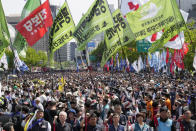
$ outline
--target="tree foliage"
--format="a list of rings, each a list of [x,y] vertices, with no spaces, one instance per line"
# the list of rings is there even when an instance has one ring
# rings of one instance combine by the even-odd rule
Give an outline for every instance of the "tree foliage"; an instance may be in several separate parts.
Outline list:
[[[106,49],[107,48],[105,42],[103,41],[101,41],[98,46],[94,51],[92,51],[90,55],[92,55],[96,57],[95,61],[92,62],[100,62],[102,58],[103,53]]]
[[[186,43],[189,43],[188,48],[189,48],[189,52],[187,54],[184,59],[185,68],[189,70],[194,70],[193,67],[193,61],[195,53],[196,45],[196,30],[195,26],[196,26],[194,19],[193,21],[187,24],[187,31],[185,33],[185,39]]]
[[[13,69],[14,67],[14,54],[11,50],[7,48],[5,51],[7,57],[8,63],[8,67],[9,69]]]
[[[21,61],[22,60],[30,67],[34,66],[45,67],[47,64],[48,60],[47,53],[46,53],[42,51],[41,51],[36,52],[36,50],[30,47],[28,47],[26,53],[26,58],[21,57]]]

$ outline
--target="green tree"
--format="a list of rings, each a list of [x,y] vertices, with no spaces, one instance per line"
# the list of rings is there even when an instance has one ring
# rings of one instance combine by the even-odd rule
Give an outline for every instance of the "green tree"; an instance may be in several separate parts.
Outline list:
[[[28,47],[26,53],[26,58],[22,58],[21,56],[21,60],[23,60],[29,67],[36,66],[43,67],[47,65],[48,60],[47,53],[46,53],[42,51],[40,51],[36,52],[36,50],[30,47]]]
[[[196,45],[196,29],[195,27],[196,25],[194,20],[191,21],[193,22],[188,23],[187,26],[187,31],[185,33],[185,42],[190,44],[188,46],[189,50],[187,54],[184,59],[185,68],[189,70],[190,72],[190,70],[194,70],[193,67],[193,61],[195,53]]]
[[[48,60],[47,53],[42,51],[38,51],[37,56],[38,54],[39,59],[38,57],[39,61],[40,59],[39,66],[44,67],[47,65]]]
[[[95,61],[92,62],[100,62],[102,58],[103,53],[106,48],[105,42],[103,41],[101,41],[96,49],[89,54],[92,55],[96,57]]]
[[[14,67],[14,53],[10,50],[7,48],[5,52],[8,60],[8,67],[9,69],[13,69]]]

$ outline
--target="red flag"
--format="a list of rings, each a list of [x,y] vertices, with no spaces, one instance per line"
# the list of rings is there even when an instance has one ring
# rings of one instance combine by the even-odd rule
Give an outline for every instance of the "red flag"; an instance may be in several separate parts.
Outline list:
[[[170,65],[170,71],[174,76],[174,57],[173,55]],[[176,52],[176,50],[174,50],[174,55]]]
[[[187,43],[184,43],[181,50],[185,56],[187,54],[189,50],[188,45]]]
[[[174,54],[174,61],[176,65],[177,66],[182,69],[184,69],[184,64],[183,60],[184,56],[183,52],[180,50],[176,51],[175,49]]]
[[[47,28],[51,26],[53,22],[52,20],[51,9],[50,11],[49,1],[47,0],[42,5],[37,8],[28,16],[19,23],[16,26],[16,28],[26,40],[30,46],[32,46],[40,39],[44,36],[47,31]]]
[[[113,66],[113,55],[111,61],[110,66]]]
[[[167,64],[169,60],[169,49],[167,48],[166,61]]]

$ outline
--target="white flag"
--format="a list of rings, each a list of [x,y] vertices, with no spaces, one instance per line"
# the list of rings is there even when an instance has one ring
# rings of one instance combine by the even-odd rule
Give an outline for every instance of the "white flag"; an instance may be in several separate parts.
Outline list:
[[[149,1],[150,0],[122,0],[121,7],[121,11],[124,17],[127,13],[134,11],[135,11],[141,6]]]
[[[195,56],[193,62],[193,66],[195,69],[196,71],[196,49],[195,52]]]
[[[184,32],[180,32],[179,34],[174,37],[168,42],[166,42],[168,43],[163,46],[168,47],[174,49],[181,49],[185,41]],[[182,10],[180,10],[181,13],[183,17],[185,22],[187,22],[188,16],[190,14]]]
[[[8,64],[6,54],[4,52],[4,54],[0,60],[0,68],[3,64],[3,68],[6,70],[8,69]]]
[[[14,48],[14,57],[15,55],[14,61],[15,67],[19,72],[20,70],[20,68],[23,64],[19,57],[19,56],[16,50]]]
[[[138,60],[138,72],[140,72],[143,68],[144,67],[141,55]]]
[[[137,73],[138,71],[137,60],[135,60],[132,64],[132,66]]]

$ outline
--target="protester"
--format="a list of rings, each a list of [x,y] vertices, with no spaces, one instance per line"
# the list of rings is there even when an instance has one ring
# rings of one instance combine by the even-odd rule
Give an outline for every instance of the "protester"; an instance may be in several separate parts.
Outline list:
[[[67,123],[66,121],[67,117],[67,113],[63,111],[62,110],[59,114],[59,118],[58,116],[59,120],[57,123],[57,115],[55,118],[53,124],[55,127],[55,131],[72,131],[72,127],[71,124]]]
[[[130,131],[150,131],[150,129],[149,124],[148,126],[145,122],[144,124],[144,118],[145,118],[143,114],[142,113],[138,113],[136,116],[137,122],[131,126]]]
[[[181,129],[192,129],[196,116],[195,106],[196,100],[195,93],[196,83],[195,79],[186,73],[181,79],[177,78],[172,78],[166,74],[154,74],[145,72],[140,74],[136,73],[131,73],[131,74],[120,72],[90,72],[88,73],[84,71],[78,72],[70,71],[62,72],[54,71],[56,72],[42,73],[36,73],[19,75],[18,78],[9,79],[8,82],[4,77],[2,80],[2,85],[0,101],[0,120],[3,128],[18,131],[39,130],[37,129],[57,131],[59,130],[84,131],[91,131],[95,130],[102,131],[117,130],[115,129],[130,131],[139,129],[154,130],[163,131]],[[62,90],[58,87],[63,85]]]
[[[120,125],[119,120],[120,122],[120,118],[119,114],[115,113],[114,115],[113,113],[112,121],[113,119],[113,123],[109,126],[109,131],[125,131],[125,127],[122,125]]]
[[[165,105],[164,107],[161,107],[160,110],[160,116],[157,120],[153,120],[153,122],[151,124],[152,128],[153,126],[155,130],[160,131],[176,131],[175,123],[169,118],[169,114],[168,109]]]
[[[49,122],[45,120],[44,119],[44,111],[42,109],[38,109],[36,113],[35,120],[32,121],[32,122],[27,129],[27,131],[51,131],[51,126]]]
[[[179,129],[181,131],[195,131],[196,129],[196,121],[195,121],[191,119],[192,115],[191,111],[190,110],[186,110],[184,113],[184,116],[180,117],[182,118],[178,120],[178,124],[176,125],[178,125],[177,129]]]

